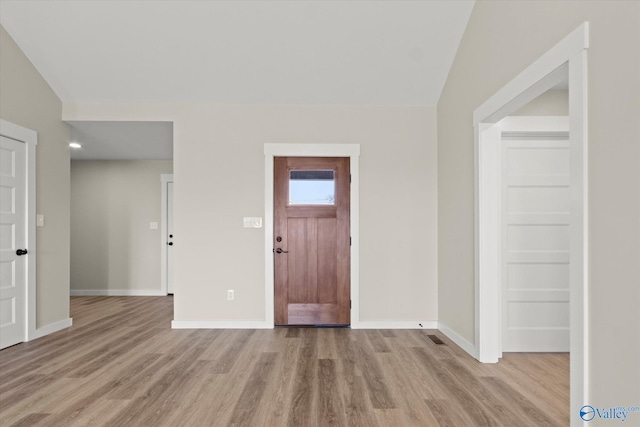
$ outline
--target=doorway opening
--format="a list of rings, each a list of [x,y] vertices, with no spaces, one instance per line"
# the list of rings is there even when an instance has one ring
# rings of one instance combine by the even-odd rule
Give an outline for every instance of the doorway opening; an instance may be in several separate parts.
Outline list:
[[[520,116],[512,115],[495,124],[495,137],[486,136],[485,145],[496,147],[496,189],[498,193],[499,243],[499,282],[501,331],[499,357],[505,352],[569,352],[569,277],[570,261],[569,230],[571,222],[570,209],[570,171],[569,122],[567,116]],[[557,102],[556,98],[542,96],[534,101],[547,100],[544,110],[551,111]],[[560,104],[567,105],[565,90]]]
[[[475,316],[476,334],[475,338],[476,356],[480,362],[495,363],[500,358],[501,336],[499,279],[500,273],[500,230],[498,218],[498,192],[496,186],[496,170],[491,168],[496,154],[490,142],[494,124],[561,82],[568,81],[569,101],[570,192],[571,223],[569,227],[570,262],[569,275],[570,312],[569,317],[570,343],[570,403],[571,425],[579,425],[579,408],[585,403],[588,392],[587,321],[588,272],[587,179],[587,54],[589,35],[588,23],[584,23],[476,109],[473,116],[476,175],[475,180],[476,207],[475,242],[476,265],[475,280],[476,311]]]
[[[274,222],[275,215],[274,190],[274,175],[276,158],[281,157],[310,158],[348,158],[351,180],[349,199],[349,225],[351,244],[348,249],[350,258],[349,287],[351,310],[349,322],[352,328],[358,327],[359,319],[359,158],[360,148],[358,144],[264,144],[265,160],[265,306],[265,326],[272,328],[276,325],[275,270],[274,259],[276,246]]]
[[[71,148],[71,296],[167,296],[167,290],[161,279],[162,273],[161,264],[163,239],[160,175],[173,173],[173,122],[111,121],[69,121],[71,142],[76,142],[81,148]]]

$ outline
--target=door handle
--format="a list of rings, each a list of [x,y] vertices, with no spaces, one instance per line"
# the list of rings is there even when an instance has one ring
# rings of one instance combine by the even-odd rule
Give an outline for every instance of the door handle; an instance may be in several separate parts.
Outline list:
[[[276,248],[275,250],[274,248],[274,252],[279,254],[282,253],[288,253],[288,251],[285,251],[280,248]]]
[[[173,246],[173,242],[167,242],[167,245],[172,246]]]
[[[16,255],[19,256],[26,255],[28,253],[27,249],[21,250],[23,249],[19,249],[17,250],[16,251]]]

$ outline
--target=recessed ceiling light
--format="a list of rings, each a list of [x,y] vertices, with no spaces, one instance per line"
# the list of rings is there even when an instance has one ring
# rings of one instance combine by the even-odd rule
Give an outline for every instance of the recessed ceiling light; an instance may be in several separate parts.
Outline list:
[[[69,142],[69,147],[73,148],[78,149],[82,147],[82,145],[76,142],[71,142],[70,144]]]

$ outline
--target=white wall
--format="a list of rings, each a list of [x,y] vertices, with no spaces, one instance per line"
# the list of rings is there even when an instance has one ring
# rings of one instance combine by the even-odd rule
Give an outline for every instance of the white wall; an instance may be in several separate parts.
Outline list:
[[[160,226],[161,212],[161,191],[160,174],[173,173],[172,160],[137,160],[133,161],[111,160],[72,160],[71,165],[71,294],[164,294],[160,278],[160,229],[150,230],[150,222],[157,222]]]
[[[587,381],[591,395],[588,404],[600,406],[635,405],[640,401],[640,167],[640,58],[636,47],[640,39],[640,2],[576,2],[570,1],[528,2],[481,1],[476,3],[438,106],[439,282],[439,314],[442,321],[470,342],[474,340],[474,159],[472,116],[474,110],[499,89],[583,22],[589,20],[591,33],[588,57],[589,123],[588,149],[589,153],[589,326],[588,347],[590,372]]]
[[[246,106],[181,105],[85,105],[65,104],[64,120],[152,120],[174,122],[175,230],[175,320],[264,320],[264,229],[242,229],[242,216],[264,216],[264,143],[342,143],[361,144],[360,232],[361,236],[360,305],[362,321],[422,321],[437,320],[436,126],[435,108],[420,107]],[[226,289],[235,289],[235,301],[226,301]]]
[[[45,216],[45,226],[36,228],[37,259],[36,264],[36,327],[39,328],[66,320],[69,316],[69,132],[67,125],[61,121],[62,103],[8,34],[4,28],[0,27],[0,118],[38,132],[38,143],[36,151],[36,212]]]

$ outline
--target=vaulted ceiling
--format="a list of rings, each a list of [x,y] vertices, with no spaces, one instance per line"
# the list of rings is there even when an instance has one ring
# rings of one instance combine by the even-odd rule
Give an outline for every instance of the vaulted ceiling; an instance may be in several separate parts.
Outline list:
[[[150,103],[159,102],[245,104],[436,105],[472,9],[473,1],[78,1],[53,1],[1,0],[0,5],[0,22],[20,47],[63,102]]]

